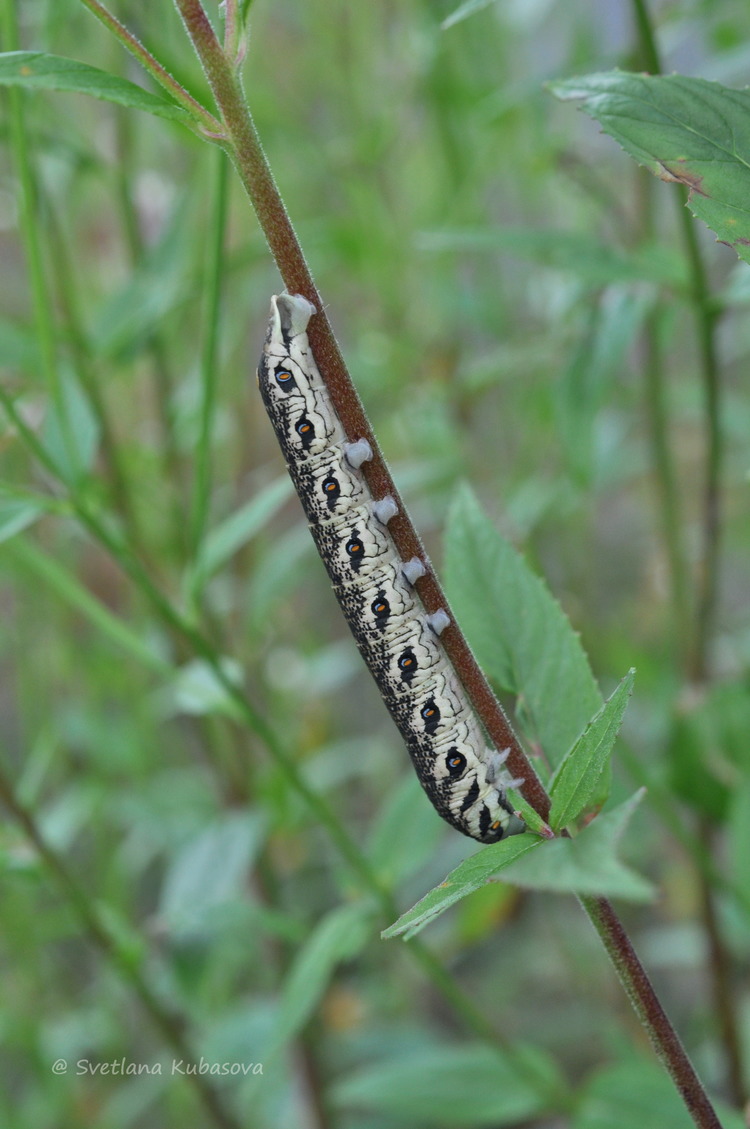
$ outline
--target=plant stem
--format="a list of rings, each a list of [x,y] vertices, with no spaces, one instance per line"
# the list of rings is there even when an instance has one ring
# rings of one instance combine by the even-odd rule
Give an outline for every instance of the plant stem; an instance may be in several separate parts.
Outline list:
[[[726,1057],[727,1081],[731,1098],[738,1108],[744,1108],[748,1096],[744,1082],[740,1032],[733,996],[731,980],[731,961],[722,935],[715,902],[714,890],[703,872],[699,872],[702,917],[709,948],[709,965],[712,981],[714,1001]],[[704,818],[700,831],[700,838],[709,856],[713,857],[713,825]]]
[[[709,679],[709,645],[714,632],[718,595],[721,524],[721,487],[723,455],[723,440],[720,423],[720,385],[716,338],[717,312],[711,301],[710,286],[698,241],[695,223],[687,208],[688,196],[682,186],[677,197],[679,220],[683,242],[690,269],[690,297],[699,345],[700,369],[704,398],[705,461],[702,511],[702,545],[692,634],[683,652],[686,678],[703,684]],[[702,902],[704,926],[708,941],[710,981],[712,988],[714,1010],[719,1019],[729,1084],[733,1099],[742,1107],[746,1098],[736,1004],[729,983],[729,957],[722,936],[706,865],[697,867]],[[640,52],[649,70],[655,75],[663,71],[647,0],[633,0]],[[708,823],[703,822],[702,853],[713,864],[712,837]],[[684,613],[689,610],[685,602]]]
[[[168,93],[211,135],[218,135],[221,129],[220,122],[185,90],[181,85],[158,61],[145,47],[135,35],[127,28],[97,0],[81,0],[82,4],[90,10],[115,36],[121,43]]]
[[[212,195],[215,206],[211,224],[209,253],[204,290],[206,308],[203,323],[205,333],[201,355],[201,374],[202,396],[200,416],[200,429],[196,454],[196,471],[194,488],[192,522],[192,553],[197,552],[203,537],[208,516],[211,485],[211,441],[215,412],[218,366],[217,362],[222,284],[224,276],[224,243],[227,214],[228,188],[227,159],[223,151],[219,150],[215,153],[216,172]]]
[[[687,208],[688,194],[681,185],[676,196],[682,238],[690,269],[690,289],[699,347],[701,377],[704,391],[705,461],[702,514],[702,546],[693,636],[687,664],[687,675],[696,682],[705,682],[708,672],[708,651],[714,628],[718,596],[718,577],[721,530],[721,505],[720,488],[723,459],[723,446],[720,418],[720,387],[716,337],[717,312],[711,301],[709,283],[698,240],[695,223]],[[650,73],[662,74],[661,61],[647,0],[632,0],[641,54]]]
[[[8,91],[10,105],[9,130],[12,151],[20,188],[19,196],[20,226],[30,285],[36,339],[39,346],[42,372],[56,413],[71,475],[75,476],[77,466],[75,442],[57,361],[57,336],[52,304],[44,267],[37,214],[39,199],[39,192],[29,153],[24,123],[23,92],[12,86]],[[16,12],[13,0],[3,0],[0,12],[3,45],[7,51],[17,50],[19,46]]]
[[[643,1026],[646,1030],[655,1052],[670,1075],[695,1124],[700,1129],[723,1129],[697,1075],[649,980],[621,923],[607,899],[589,896],[579,896],[579,900],[597,932],[614,966],[622,986]]]
[[[42,860],[93,943],[117,969],[123,980],[127,982],[177,1058],[189,1063],[195,1061],[195,1055],[184,1034],[188,1019],[161,1001],[146,979],[132,951],[121,944],[107,927],[84,890],[73,877],[62,858],[47,842],[33,816],[19,799],[9,777],[0,762],[0,798],[33,844]],[[213,1123],[221,1129],[242,1129],[241,1124],[225,1107],[215,1089],[204,1076],[196,1072],[188,1076]]]
[[[659,499],[658,522],[668,563],[675,660],[678,664],[689,650],[691,616],[688,579],[681,531],[682,527],[674,461],[669,443],[665,361],[660,340],[661,302],[648,312],[644,327],[644,358],[643,369],[645,404],[651,451],[651,461]],[[654,237],[654,178],[645,170],[637,169],[637,182],[640,192],[641,237],[646,242]]]
[[[211,85],[229,141],[228,150],[257,215],[288,292],[301,294],[314,304],[318,312],[308,328],[313,351],[349,440],[367,439],[373,449],[373,459],[364,464],[363,471],[375,499],[391,494],[400,510],[388,525],[397,548],[404,561],[417,555],[429,567],[426,575],[417,581],[417,591],[428,613],[450,608],[384,460],[342,356],[303,253],[276,186],[236,74],[227,61],[198,0],[175,0]],[[549,800],[510,723],[478,665],[454,617],[450,625],[441,635],[441,641],[497,749],[510,749],[508,763],[512,775],[525,778],[524,796],[544,819],[549,811]]]

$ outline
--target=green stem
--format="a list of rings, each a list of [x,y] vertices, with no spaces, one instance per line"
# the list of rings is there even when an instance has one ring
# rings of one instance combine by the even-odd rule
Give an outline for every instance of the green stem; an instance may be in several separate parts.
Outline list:
[[[91,11],[152,76],[211,136],[218,136],[221,132],[221,126],[217,119],[184,89],[180,84],[158,61],[145,47],[135,35],[128,29],[97,0],[81,0],[81,3]]]
[[[20,227],[29,277],[36,337],[39,347],[42,371],[59,424],[69,467],[73,476],[77,473],[76,447],[57,361],[57,337],[52,305],[43,262],[38,217],[39,192],[28,149],[26,131],[24,125],[23,92],[12,86],[7,92],[10,104],[9,134],[20,187]],[[2,0],[2,39],[6,50],[13,51],[19,48],[18,30],[14,0]]]
[[[91,940],[115,967],[122,978],[128,984],[155,1025],[160,1031],[176,1057],[188,1063],[195,1061],[195,1055],[184,1033],[187,1026],[187,1018],[162,1001],[148,982],[130,947],[123,946],[108,928],[83,889],[69,871],[61,856],[47,842],[33,816],[21,802],[4,768],[0,762],[0,798],[33,844],[49,872]],[[242,1129],[241,1123],[226,1109],[215,1089],[204,1076],[197,1073],[188,1076],[213,1123],[221,1129]]]
[[[661,303],[650,310],[645,323],[643,336],[645,351],[643,369],[645,405],[653,471],[659,500],[658,523],[667,559],[670,577],[670,594],[673,628],[672,637],[678,662],[688,652],[690,644],[690,605],[688,577],[682,538],[682,525],[674,461],[669,443],[666,377],[667,370],[660,339]],[[637,172],[637,181],[640,191],[641,236],[646,242],[654,238],[654,182],[650,174],[640,168]],[[650,58],[650,53],[644,50],[643,54]]]
[[[223,150],[216,153],[216,174],[212,197],[215,204],[209,237],[209,257],[204,288],[206,296],[206,309],[204,319],[205,333],[201,355],[201,378],[202,392],[199,439],[196,454],[196,468],[191,529],[193,554],[198,551],[204,534],[208,516],[211,485],[211,444],[216,402],[218,367],[218,349],[222,284],[225,273],[224,264],[224,244],[227,215],[228,191],[228,163]]]
[[[688,676],[695,681],[702,682],[707,679],[709,646],[714,630],[717,604],[721,530],[721,507],[720,486],[722,474],[723,448],[720,420],[721,414],[719,368],[716,341],[717,312],[711,300],[709,280],[699,245],[695,223],[687,208],[687,191],[681,186],[676,196],[682,238],[690,269],[690,292],[697,332],[704,397],[705,444],[706,448],[702,511],[702,546],[693,637],[687,664]],[[647,0],[632,0],[641,53],[646,66],[654,75],[663,72]]]
[[[84,390],[99,428],[101,457],[107,472],[117,510],[128,530],[130,540],[143,558],[147,557],[146,548],[141,535],[126,474],[121,462],[118,444],[98,379],[93,369],[88,340],[81,313],[75,268],[65,244],[63,232],[53,209],[49,204],[50,257],[55,277],[58,302],[64,315],[71,352],[75,363],[76,373]]]
[[[714,634],[718,595],[718,579],[721,533],[721,484],[723,464],[723,438],[721,428],[720,383],[716,336],[717,312],[711,301],[708,279],[698,241],[695,223],[685,207],[687,197],[685,189],[681,189],[682,204],[680,218],[691,271],[691,290],[698,338],[704,399],[704,422],[706,447],[702,513],[702,548],[697,587],[697,604],[694,640],[687,671],[694,681],[705,682],[708,676],[710,642]]]
[[[699,873],[702,918],[709,949],[709,966],[711,971],[713,996],[726,1059],[728,1088],[733,1102],[739,1109],[744,1109],[748,1098],[744,1080],[740,1029],[735,1008],[731,969],[731,958],[724,940],[718,916],[714,891],[704,874]],[[712,857],[715,831],[709,819],[704,819],[700,828],[700,838],[708,854]]]

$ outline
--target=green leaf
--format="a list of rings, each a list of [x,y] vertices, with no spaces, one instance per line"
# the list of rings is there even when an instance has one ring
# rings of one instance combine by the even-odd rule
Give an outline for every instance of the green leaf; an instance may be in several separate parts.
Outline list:
[[[746,736],[750,727],[750,691],[743,680],[719,683],[692,697],[675,718],[667,745],[670,784],[673,790],[697,811],[718,824],[724,821],[734,790],[750,769],[750,753]]]
[[[526,854],[538,848],[542,843],[541,838],[525,833],[488,846],[466,859],[446,877],[440,885],[432,890],[393,924],[382,932],[381,936],[386,939],[405,934],[408,941],[426,925],[458,901],[482,886],[497,874]]]
[[[513,546],[494,529],[472,492],[466,486],[459,491],[450,510],[445,539],[445,575],[449,599],[482,667],[497,685],[519,697],[518,713],[551,762],[556,765],[592,716],[603,704],[580,641],[562,610],[541,579],[534,575]]]
[[[743,260],[750,262],[750,92],[734,90],[715,82],[678,75],[652,76],[614,71],[549,84],[552,91],[558,98],[583,100],[583,109],[637,161],[663,180],[682,183],[690,190],[688,201],[691,211],[717,234],[719,240],[733,247]]]
[[[45,506],[33,500],[6,496],[0,491],[0,543],[9,540],[33,523],[45,510]]]
[[[182,713],[199,716],[215,713],[239,719],[238,706],[212,666],[204,659],[194,659],[184,664],[176,673],[171,686],[161,694],[165,715]],[[238,686],[243,686],[243,671],[238,662],[231,657],[223,656],[220,660],[221,669],[228,680]]]
[[[653,293],[641,289],[637,292],[622,287],[610,289],[602,300],[592,305],[587,314],[587,322],[579,336],[570,361],[556,382],[554,396],[561,436],[564,442],[572,475],[588,484],[595,475],[598,482],[609,480],[622,471],[620,461],[613,457],[611,441],[603,447],[601,440],[600,414],[602,407],[611,402],[615,381],[621,378],[623,359],[632,348],[642,330],[644,320],[653,306]]]
[[[653,886],[619,861],[616,854],[621,836],[645,790],[641,789],[631,798],[611,811],[601,814],[574,838],[559,838],[544,844],[544,850],[516,861],[503,874],[503,880],[527,888],[562,893],[588,894],[622,898],[635,901],[651,900],[655,893]]]
[[[296,956],[286,980],[280,1005],[277,1026],[270,1043],[269,1058],[301,1030],[318,1004],[337,966],[357,955],[373,935],[373,907],[369,902],[363,900],[339,906],[327,914],[316,926],[305,945]]]
[[[61,403],[50,401],[44,422],[42,438],[45,448],[65,477],[75,478],[92,468],[99,441],[99,425],[87,397],[71,373],[64,373],[61,380],[62,390]]]
[[[548,823],[557,831],[571,824],[585,811],[598,791],[598,786],[604,769],[608,766],[611,754],[633,686],[635,672],[632,668],[605,704],[582,733],[559,766],[548,789],[553,800]]]
[[[79,582],[72,572],[52,556],[39,550],[30,539],[18,538],[11,547],[13,555],[27,571],[32,572],[61,599],[79,612],[106,638],[142,665],[162,675],[171,675],[174,669],[141,635],[112,613]]]
[[[465,0],[456,10],[443,20],[440,26],[442,30],[446,30],[477,12],[486,8],[497,0]]]
[[[136,354],[162,325],[168,314],[187,298],[195,283],[191,278],[192,245],[184,233],[190,222],[187,197],[183,197],[173,209],[168,222],[157,243],[151,246],[124,283],[104,298],[94,310],[89,333],[92,354],[105,357],[128,358]]]
[[[0,366],[21,370],[25,373],[30,374],[38,373],[43,365],[40,359],[39,347],[32,329],[0,318]]]
[[[369,837],[367,855],[371,864],[387,887],[392,888],[423,865],[433,853],[443,829],[430,804],[426,803],[424,795],[415,774],[410,772],[402,777],[386,803],[382,807]]]
[[[750,778],[746,778],[732,794],[728,827],[729,849],[729,865],[733,883],[745,900],[746,905],[750,905]]]
[[[182,931],[200,926],[204,917],[225,902],[245,899],[248,871],[262,844],[265,830],[264,821],[255,813],[239,811],[224,814],[180,851],[167,872],[161,895],[160,914],[171,928]]]
[[[294,491],[289,476],[285,474],[267,485],[244,505],[212,529],[201,546],[190,582],[191,591],[196,591],[244,545],[263,528]]]
[[[513,1048],[517,1053],[504,1055],[482,1044],[431,1048],[377,1062],[349,1076],[333,1088],[333,1100],[338,1107],[353,1107],[386,1117],[388,1125],[396,1117],[398,1124],[461,1127],[467,1129],[515,1124],[535,1118],[548,1107],[550,1089],[558,1082],[555,1066],[541,1051],[529,1048]],[[518,1053],[524,1055],[528,1069],[519,1069]]]
[[[44,89],[85,94],[189,125],[195,120],[187,111],[175,103],[150,93],[134,83],[75,60],[39,52],[16,51],[0,55],[0,84],[21,86],[30,89]]]

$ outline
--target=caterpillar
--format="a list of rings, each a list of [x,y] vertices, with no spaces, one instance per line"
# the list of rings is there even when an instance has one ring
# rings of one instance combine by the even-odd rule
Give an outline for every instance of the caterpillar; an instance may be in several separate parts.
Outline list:
[[[451,621],[443,609],[427,615],[413,585],[427,571],[419,557],[403,562],[386,527],[398,511],[393,497],[373,499],[360,467],[373,456],[368,440],[348,441],[313,357],[305,329],[317,309],[302,296],[285,294],[272,297],[268,331],[258,369],[259,389],[336,596],[359,649],[406,744],[422,786],[438,813],[457,830],[485,844],[525,831],[525,825],[507,800],[506,789],[523,782],[508,779],[503,766],[509,751],[492,749],[438,638]]]

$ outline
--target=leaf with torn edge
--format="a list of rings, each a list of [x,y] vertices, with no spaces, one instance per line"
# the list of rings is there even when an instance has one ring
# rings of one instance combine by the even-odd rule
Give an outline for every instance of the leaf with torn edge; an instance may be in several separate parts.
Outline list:
[[[585,112],[597,120],[606,131],[638,162],[663,180],[682,183],[689,189],[688,207],[746,262],[750,261],[750,90],[735,90],[716,82],[678,75],[654,76],[615,71],[550,83],[549,88],[560,100],[582,100]]]

